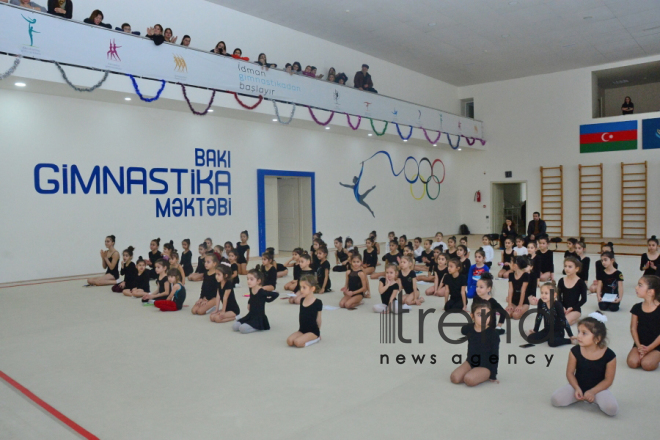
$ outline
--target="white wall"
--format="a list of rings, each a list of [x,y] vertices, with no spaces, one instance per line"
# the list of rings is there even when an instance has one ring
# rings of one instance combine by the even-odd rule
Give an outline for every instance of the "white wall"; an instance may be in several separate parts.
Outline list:
[[[462,151],[458,168],[470,170],[461,183],[461,219],[477,232],[488,232],[481,229],[490,210],[481,208],[484,203],[490,207],[490,182],[506,182],[504,171],[513,171],[513,181],[528,181],[528,220],[534,211],[540,211],[540,167],[564,166],[564,235],[573,236],[578,235],[578,164],[589,165],[604,163],[604,236],[617,238],[620,234],[620,163],[649,161],[649,198],[660,183],[660,177],[656,171],[660,163],[660,152],[656,150],[645,150],[579,154],[579,125],[585,124],[660,117],[660,113],[593,119],[591,70],[655,61],[659,57],[650,57],[631,61],[506,81],[478,85],[461,88],[459,94],[461,98],[474,97],[476,118],[485,121],[486,136],[489,141],[487,152]],[[650,201],[648,211],[648,235],[657,234],[660,229],[660,206]],[[473,193],[480,189],[485,196],[485,202],[479,204],[471,202]],[[641,124],[639,144],[641,149]]]
[[[171,27],[179,43],[185,33],[192,37],[191,47],[206,51],[213,49],[219,40],[225,41],[229,52],[240,46],[244,55],[256,62],[259,53],[267,53],[269,62],[276,63],[282,69],[287,62],[299,61],[302,65],[315,65],[325,76],[331,66],[339,72],[344,71],[352,84],[353,77],[363,63],[369,64],[375,87],[382,94],[443,110],[455,114],[460,114],[460,106],[457,96],[457,87],[357,51],[203,0],[143,0],[139,2],[110,0],[75,0],[73,19],[81,21],[89,17],[94,8],[103,10],[105,22],[112,24],[113,29],[125,22],[130,23],[134,31],[140,31],[144,36],[147,28],[159,22],[164,28]]]
[[[459,223],[457,214],[459,187],[456,153],[435,148],[388,142],[364,136],[346,136],[319,129],[299,129],[272,123],[261,123],[214,117],[200,118],[188,112],[139,107],[0,89],[0,128],[3,156],[0,166],[0,217],[2,250],[0,254],[0,282],[96,273],[101,269],[99,253],[106,235],[115,234],[119,251],[130,245],[136,246],[136,255],[146,256],[150,239],[160,237],[166,241],[173,239],[180,250],[180,240],[190,237],[194,249],[208,235],[216,242],[237,241],[241,230],[247,229],[251,233],[250,244],[254,253],[258,249],[256,168],[316,171],[316,199],[317,229],[330,239],[339,235],[349,235],[359,242],[375,228],[383,240],[388,230],[403,231],[410,236],[433,234],[436,230],[457,231]],[[118,194],[112,188],[107,195],[85,194],[38,194],[34,187],[34,167],[39,163],[78,165],[86,178],[94,165],[107,166],[115,172],[121,166],[180,168],[194,169],[194,148],[231,150],[232,217],[156,218],[155,203],[156,195]],[[380,149],[388,150],[399,168],[407,156],[441,158],[446,166],[447,174],[438,199],[417,201],[412,198],[410,185],[401,177],[391,176],[388,162],[380,156],[367,163],[360,190],[378,186],[366,199],[376,214],[375,219],[355,201],[352,191],[339,185],[339,181],[347,183],[359,173],[361,162]],[[413,188],[418,196],[422,188],[418,182]],[[411,177],[416,171],[409,162],[408,173]],[[192,197],[185,189],[180,197]],[[177,197],[171,190],[168,197]],[[176,181],[169,177],[170,186]]]

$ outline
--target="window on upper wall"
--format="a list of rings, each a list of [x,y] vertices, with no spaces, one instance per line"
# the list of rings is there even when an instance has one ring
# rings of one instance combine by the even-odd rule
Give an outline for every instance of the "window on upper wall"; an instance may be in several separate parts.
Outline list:
[[[654,112],[660,111],[660,61],[595,71],[592,72],[592,118],[609,117],[631,114]]]
[[[474,119],[474,99],[472,98],[468,98],[466,99],[462,99],[461,102],[461,116],[466,117]]]

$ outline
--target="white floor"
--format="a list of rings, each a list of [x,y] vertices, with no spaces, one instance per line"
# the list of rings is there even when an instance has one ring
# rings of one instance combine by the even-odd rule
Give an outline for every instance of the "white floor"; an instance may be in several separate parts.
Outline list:
[[[485,384],[473,389],[449,383],[453,355],[466,353],[467,345],[448,345],[436,332],[443,301],[433,297],[422,306],[439,310],[426,318],[425,343],[419,344],[413,330],[417,328],[416,310],[405,317],[405,337],[414,337],[413,344],[380,344],[380,316],[371,312],[371,306],[379,302],[375,281],[371,281],[373,297],[355,311],[323,311],[322,342],[305,349],[288,348],[285,342],[288,335],[297,329],[298,307],[279,300],[266,306],[272,330],[244,336],[231,331],[231,324],[211,324],[207,317],[193,317],[187,308],[177,313],[164,313],[104,288],[82,288],[82,281],[74,281],[0,289],[0,369],[90,432],[103,439],[246,439],[267,438],[271,439],[474,438],[520,438],[553,439],[577,435],[589,439],[621,438],[634,432],[639,439],[657,436],[658,383],[660,372],[631,371],[624,362],[632,344],[629,332],[630,308],[638,301],[633,290],[640,275],[637,257],[620,257],[618,261],[626,278],[622,311],[609,315],[610,347],[618,354],[618,372],[612,389],[620,404],[620,414],[613,419],[603,415],[594,405],[580,404],[558,410],[550,405],[551,392],[566,383],[565,370],[569,347],[551,348],[545,345],[527,349],[518,348],[523,342],[514,322],[511,344],[501,343],[500,384]],[[74,439],[78,436],[0,380],[0,439]],[[334,292],[319,296],[326,305],[338,305],[344,274],[332,274]],[[201,283],[188,283],[188,305],[197,299]],[[496,281],[495,296],[504,303],[507,282]],[[424,365],[413,365],[410,354],[426,354]],[[240,307],[245,311],[247,287],[238,290]],[[596,310],[595,297],[590,295],[586,313]],[[506,365],[508,354],[518,355],[517,365]],[[390,365],[380,365],[380,354],[390,354]],[[399,366],[394,359],[400,353],[407,357],[405,364]],[[536,363],[528,366],[523,356],[534,354]],[[428,363],[431,353],[436,355],[436,365]],[[554,356],[549,367],[543,356]],[[278,280],[280,289],[290,277]],[[458,336],[458,330],[450,329],[447,334]],[[554,261],[560,273],[560,255]]]

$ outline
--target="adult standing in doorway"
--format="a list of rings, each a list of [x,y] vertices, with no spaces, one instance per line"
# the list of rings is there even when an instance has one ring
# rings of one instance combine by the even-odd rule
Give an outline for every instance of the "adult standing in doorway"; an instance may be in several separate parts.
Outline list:
[[[533,220],[529,222],[527,233],[529,239],[533,241],[537,240],[539,236],[546,233],[546,222],[540,218],[540,212],[533,212]]]
[[[634,113],[634,104],[629,96],[626,96],[623,103],[621,108],[622,112],[623,115],[632,114]]]

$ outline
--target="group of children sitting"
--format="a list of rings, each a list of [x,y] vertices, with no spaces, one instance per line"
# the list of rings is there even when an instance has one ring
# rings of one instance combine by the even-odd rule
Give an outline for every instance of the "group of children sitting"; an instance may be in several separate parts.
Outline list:
[[[614,378],[615,355],[606,345],[605,311],[618,312],[623,296],[623,277],[615,260],[612,243],[602,245],[600,259],[595,262],[596,280],[588,286],[590,258],[585,255],[586,245],[583,239],[570,239],[564,256],[563,277],[555,284],[554,256],[546,234],[528,242],[522,237],[506,238],[497,277],[509,281],[505,308],[493,296],[493,249],[488,236],[482,236],[482,246],[474,252],[474,264],[470,261],[471,251],[467,246],[467,238],[449,237],[445,245],[442,233],[437,233],[434,240],[416,238],[410,243],[405,235],[397,238],[392,231],[389,235],[389,252],[380,257],[380,247],[374,230],[366,241],[362,256],[349,237],[334,239],[335,266],[329,264],[327,247],[320,232],[316,232],[310,252],[295,248],[290,259],[283,265],[275,262],[272,247],[262,254],[260,265],[247,271],[249,256],[248,234],[245,230],[235,248],[231,242],[214,247],[210,238],[200,245],[197,269],[193,271],[189,239],[183,241],[181,259],[171,240],[159,251],[160,238],[152,241],[148,260],[140,258],[133,264],[133,246],[124,250],[121,265],[112,235],[106,238],[107,251],[100,251],[106,275],[88,280],[89,285],[112,285],[112,290],[141,300],[164,311],[182,310],[186,296],[186,281],[202,281],[201,294],[190,311],[195,315],[209,315],[212,323],[232,322],[234,331],[245,334],[270,328],[264,305],[277,299],[277,279],[293,271],[293,279],[285,284],[289,303],[299,305],[299,330],[286,339],[289,346],[304,347],[319,342],[323,303],[314,295],[331,292],[330,272],[346,272],[339,307],[352,310],[371,297],[368,277],[378,280],[380,303],[372,306],[375,313],[396,313],[424,302],[417,283],[431,284],[425,291],[426,296],[444,297],[444,311],[471,311],[472,323],[461,329],[468,341],[468,360],[452,373],[450,381],[473,386],[489,380],[496,381],[497,363],[488,360],[499,354],[499,337],[506,332],[504,324],[529,314],[530,306],[537,306],[534,328],[525,335],[530,344],[548,343],[551,347],[574,343],[569,360],[568,384],[553,395],[552,401],[555,406],[565,406],[580,400],[597,403],[606,414],[615,415],[618,409],[616,401],[608,390]],[[655,236],[648,240],[648,252],[643,255],[640,268],[644,273],[635,290],[644,301],[633,306],[631,330],[634,343],[627,360],[629,367],[655,371],[660,361],[660,279],[657,275],[658,241]],[[249,290],[248,313],[243,317],[233,289],[240,284],[239,275],[245,275]],[[589,293],[596,293],[599,311],[582,319],[582,307],[586,304]],[[150,293],[149,279],[156,279],[157,291]],[[574,337],[570,326],[577,323],[578,333]],[[119,284],[119,272],[125,277]]]

